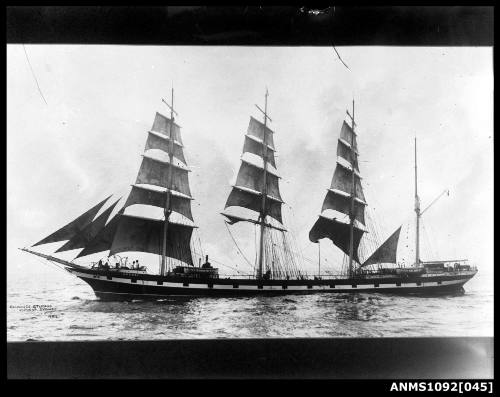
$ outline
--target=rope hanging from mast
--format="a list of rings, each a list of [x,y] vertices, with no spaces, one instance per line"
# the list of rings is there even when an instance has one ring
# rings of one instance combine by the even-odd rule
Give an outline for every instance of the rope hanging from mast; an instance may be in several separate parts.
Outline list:
[[[246,257],[240,248],[230,230],[226,221],[224,223],[229,234],[239,252],[243,258],[248,264],[249,266],[253,268],[253,266],[249,260]]]

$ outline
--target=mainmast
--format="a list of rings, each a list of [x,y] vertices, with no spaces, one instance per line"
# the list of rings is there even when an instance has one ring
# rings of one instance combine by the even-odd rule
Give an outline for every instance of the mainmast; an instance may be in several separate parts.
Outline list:
[[[264,115],[264,129],[262,150],[263,166],[263,178],[262,197],[262,201],[260,215],[260,233],[259,256],[257,278],[261,279],[263,274],[264,236],[266,223],[265,225],[266,212],[267,188],[267,134],[266,132],[268,115],[267,117],[267,105],[268,91],[266,87],[265,104],[264,111],[255,105]]]
[[[420,263],[419,248],[420,248],[419,235],[420,218],[421,214],[420,209],[420,202],[418,194],[417,173],[417,141],[415,136],[414,144],[415,160],[414,158],[415,163],[414,167],[415,173],[415,202],[416,224],[416,247],[415,266],[418,267]]]
[[[351,169],[352,175],[351,184],[350,207],[349,216],[350,220],[349,239],[349,277],[353,276],[353,263],[354,241],[354,232],[355,210],[356,185],[355,176],[356,152],[354,150],[351,154],[353,157],[350,162],[351,162]],[[351,136],[351,147],[354,147],[354,131],[355,123],[354,119],[355,113],[354,100],[353,98],[352,105],[352,117],[347,110],[347,113],[351,120],[351,128],[353,132]]]
[[[281,213],[283,201],[280,194],[279,185],[280,177],[277,173],[275,157],[274,132],[268,126],[268,121],[273,122],[268,113],[267,105],[269,92],[266,87],[264,110],[256,104],[257,109],[263,114],[263,122],[258,120],[251,116],[245,136],[240,167],[234,184],[223,209],[230,207],[238,207],[245,208],[254,212],[251,218],[238,216],[223,212],[227,224],[232,225],[241,221],[259,225],[260,233],[259,238],[260,242],[258,250],[256,249],[255,273],[257,279],[264,277],[264,264],[266,260],[266,246],[265,233],[269,233],[267,229],[273,229],[285,232]],[[285,268],[289,267],[289,263],[283,263],[274,255],[270,262],[272,275],[276,275],[275,269]],[[245,154],[251,154],[263,160],[257,163],[252,157],[246,157]],[[281,225],[269,224],[270,218],[276,220]]]
[[[170,117],[171,121],[169,127],[169,161],[168,174],[166,194],[166,200],[164,210],[164,225],[163,229],[162,250],[162,259],[161,266],[160,275],[165,275],[166,260],[167,234],[168,230],[169,218],[172,211],[171,206],[172,173],[173,165],[174,143],[174,138],[172,132],[174,121],[174,113],[177,114],[174,109],[174,90],[172,86],[171,95],[171,106],[163,99],[162,100],[167,106],[170,110]]]

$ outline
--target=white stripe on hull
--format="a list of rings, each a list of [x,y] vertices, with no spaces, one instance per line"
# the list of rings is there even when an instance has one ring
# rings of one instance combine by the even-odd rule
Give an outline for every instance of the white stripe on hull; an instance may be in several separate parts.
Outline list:
[[[186,285],[182,282],[171,282],[163,281],[160,285],[154,280],[143,280],[139,279],[133,284],[130,277],[124,278],[111,276],[111,280],[106,276],[83,273],[73,269],[67,270],[82,279],[97,280],[101,280],[114,283],[150,286],[158,288],[175,288],[181,290],[198,290],[202,289],[209,290],[237,291],[235,290],[258,291],[288,292],[299,291],[324,290],[331,291],[359,291],[368,290],[373,291],[389,289],[399,289],[414,288],[425,289],[429,287],[460,285],[465,283],[468,279],[447,280],[439,281],[429,281],[411,282],[407,283],[403,282],[399,283],[377,283],[378,287],[375,287],[375,283],[371,284],[359,284],[355,287],[350,284],[343,285],[339,284],[334,285],[335,280],[331,280],[333,287],[329,285],[287,285],[286,290],[280,285],[264,285],[260,288],[256,285],[244,285],[241,280],[235,281],[234,284],[238,284],[238,288],[234,288],[232,284],[217,284],[217,280],[210,280],[210,288],[208,282],[202,283],[193,283],[186,280]]]

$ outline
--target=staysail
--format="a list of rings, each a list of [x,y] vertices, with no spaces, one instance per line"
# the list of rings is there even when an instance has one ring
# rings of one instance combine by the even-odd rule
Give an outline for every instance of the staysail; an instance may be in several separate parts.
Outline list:
[[[352,236],[353,258],[356,262],[360,262],[357,251],[362,237],[365,232],[365,211],[366,203],[362,187],[358,164],[358,150],[355,130],[344,121],[342,125],[337,145],[337,160],[330,188],[328,190],[322,205],[321,214],[310,231],[309,236],[310,241],[315,243],[324,238],[328,238],[347,255],[349,255],[351,242],[351,226],[353,230]],[[324,212],[328,210],[333,210],[345,216],[327,216]]]
[[[86,256],[97,253],[110,250],[113,239],[115,234],[122,214],[123,214],[124,208],[122,208],[96,235],[96,236],[87,243],[82,251],[77,255],[75,259],[81,257]]]
[[[265,205],[265,214],[282,223],[282,215],[281,211],[283,202],[280,194],[279,183],[280,178],[276,173],[264,168],[266,163],[270,163],[275,168],[273,131],[263,124],[250,116],[250,120],[245,138],[243,153],[251,153],[259,156],[262,160],[263,165],[258,165],[243,158],[235,182],[229,195],[224,208],[233,207],[239,207],[246,208],[261,214],[263,207],[263,196],[265,191],[266,196]],[[231,221],[234,223],[245,219],[232,216]]]
[[[380,263],[397,263],[397,247],[401,229],[401,225],[394,233],[390,235],[384,243],[374,251],[366,261],[361,265],[362,267],[373,264]]]
[[[87,227],[92,221],[96,215],[106,202],[111,196],[110,196],[105,199],[90,209],[68,224],[64,226],[55,232],[38,242],[33,245],[34,246],[55,242],[61,242],[59,241],[69,240],[75,236]]]
[[[96,237],[100,230],[104,228],[109,217],[120,199],[116,201],[91,223],[86,226],[83,230],[75,235],[65,244],[54,252],[59,252],[71,250],[80,248],[84,248],[90,241]]]

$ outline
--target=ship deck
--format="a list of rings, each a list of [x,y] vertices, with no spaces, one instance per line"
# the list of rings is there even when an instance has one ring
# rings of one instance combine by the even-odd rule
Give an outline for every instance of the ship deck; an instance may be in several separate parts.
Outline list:
[[[438,274],[406,275],[387,275],[383,277],[375,277],[371,275],[364,275],[360,277],[345,277],[306,279],[276,279],[266,280],[251,278],[196,278],[174,275],[161,275],[121,273],[99,270],[68,268],[69,272],[82,279],[93,288],[97,296],[115,298],[119,296],[138,298],[155,298],[173,295],[205,296],[230,295],[234,296],[245,295],[278,295],[299,293],[334,292],[340,293],[345,292],[413,293],[448,292],[460,290],[465,283],[476,274],[476,271],[447,272]]]

